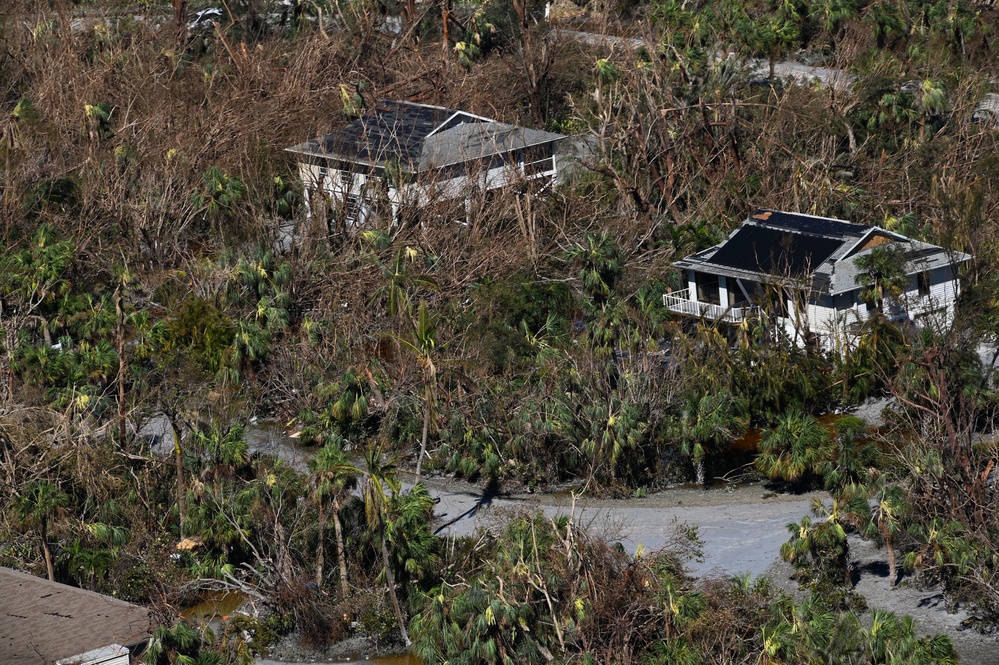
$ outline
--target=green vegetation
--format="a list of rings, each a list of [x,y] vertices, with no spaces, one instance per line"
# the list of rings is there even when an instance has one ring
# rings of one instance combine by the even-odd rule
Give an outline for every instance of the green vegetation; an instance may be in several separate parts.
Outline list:
[[[999,563],[994,380],[977,350],[999,339],[999,130],[970,116],[999,74],[994,53],[999,11],[969,0],[886,2],[835,0],[576,3],[582,26],[647,37],[642,49],[593,47],[552,29],[541,2],[493,0],[421,9],[415,3],[234,1],[218,27],[192,26],[167,2],[10,1],[0,23],[0,459],[0,563],[156,607],[166,619],[147,654],[147,663],[243,662],[292,627],[316,646],[356,632],[409,642],[427,659],[475,662],[952,662],[947,640],[918,639],[907,620],[876,612],[873,625],[860,622],[850,588],[850,533],[884,545],[892,577],[941,584],[949,601],[973,606],[983,628],[999,623]],[[859,276],[873,311],[855,348],[832,355],[785,338],[766,315],[728,329],[674,317],[661,306],[661,294],[681,287],[670,263],[723,239],[755,204],[870,223],[976,255],[964,276],[956,326],[940,334],[901,328],[883,314],[904,288],[891,251],[872,251]],[[592,496],[626,497],[683,482],[758,473],[779,490],[827,490],[831,498],[792,526],[784,553],[813,599],[795,602],[760,583],[692,580],[682,570],[684,546],[630,558],[565,522],[518,514],[496,535],[444,545],[431,534],[432,499],[423,484],[402,492],[398,469],[534,490],[568,486]],[[307,218],[295,166],[283,148],[339,127],[382,97],[409,98],[575,135],[581,146],[574,176],[538,197],[522,187],[470,199],[469,210],[405,209],[398,224],[377,216],[355,237],[317,200]],[[174,611],[207,590],[238,590],[264,609],[262,619],[236,618],[218,635],[193,634]],[[249,449],[245,428],[253,417],[271,418],[320,448],[306,472]],[[790,85],[775,78],[775,63],[791,56],[850,73],[852,86]],[[886,395],[892,398],[885,427],[818,416]],[[750,429],[763,431],[756,457],[728,448]],[[383,10],[402,20],[401,34],[390,34]],[[748,55],[769,63],[766,77],[746,64]]]

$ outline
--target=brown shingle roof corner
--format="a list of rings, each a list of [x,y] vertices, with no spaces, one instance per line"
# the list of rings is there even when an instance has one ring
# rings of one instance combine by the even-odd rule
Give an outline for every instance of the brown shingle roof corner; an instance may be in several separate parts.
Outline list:
[[[86,655],[114,657],[111,651],[140,644],[148,639],[151,626],[148,609],[97,593],[49,581],[7,568],[0,567],[0,649],[0,662],[4,665],[69,665],[76,662],[94,662],[79,660]]]

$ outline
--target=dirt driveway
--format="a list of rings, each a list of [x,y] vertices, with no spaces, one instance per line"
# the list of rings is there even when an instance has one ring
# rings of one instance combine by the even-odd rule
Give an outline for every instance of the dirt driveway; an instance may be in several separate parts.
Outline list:
[[[797,521],[808,512],[813,498],[822,498],[823,493],[800,495],[776,495],[759,485],[744,485],[725,490],[673,489],[645,498],[614,500],[572,499],[568,494],[547,495],[517,494],[494,497],[484,496],[477,488],[461,482],[430,480],[429,484],[434,495],[440,499],[435,514],[440,522],[439,535],[471,535],[477,528],[489,525],[505,512],[519,510],[534,511],[540,509],[549,515],[575,513],[575,521],[593,533],[622,543],[627,551],[634,554],[641,546],[645,551],[660,549],[673,537],[675,523],[695,524],[704,543],[704,560],[691,564],[694,573],[732,575],[747,573],[757,576],[763,574],[779,556],[780,545],[788,538],[786,524]]]
[[[470,535],[477,529],[495,524],[510,510],[543,511],[548,515],[575,513],[575,521],[595,534],[622,543],[629,552],[659,549],[668,543],[678,522],[697,526],[703,545],[703,560],[690,564],[694,574],[728,576],[749,573],[755,577],[766,573],[776,585],[794,594],[797,586],[790,578],[791,567],[779,558],[780,547],[789,537],[786,525],[809,515],[814,498],[830,500],[825,492],[796,495],[775,494],[759,484],[743,485],[726,490],[673,489],[645,498],[614,500],[573,499],[569,494],[544,495],[516,494],[490,497],[474,486],[454,480],[429,480],[432,495],[441,499],[436,509],[439,535]],[[888,585],[885,551],[859,539],[850,539],[853,562],[859,577],[855,590],[865,596],[870,608],[882,608],[915,618],[917,630],[923,634],[946,633],[953,641],[964,664],[999,665],[999,642],[995,636],[983,635],[963,628],[967,612],[949,612],[938,589],[922,589],[904,579],[895,589]]]

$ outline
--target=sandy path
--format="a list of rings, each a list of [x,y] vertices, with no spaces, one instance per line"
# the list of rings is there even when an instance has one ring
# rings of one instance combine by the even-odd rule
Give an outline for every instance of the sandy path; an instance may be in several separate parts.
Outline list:
[[[810,513],[812,499],[828,497],[820,492],[804,495],[775,495],[760,485],[745,485],[726,490],[673,489],[642,499],[610,500],[580,499],[575,504],[576,523],[588,528],[594,535],[621,542],[629,552],[659,549],[671,539],[676,522],[696,525],[703,544],[704,560],[690,564],[693,573],[725,576],[749,573],[755,576],[767,574],[775,584],[793,592],[797,587],[789,578],[791,570],[779,557],[780,545],[788,539],[786,525]],[[869,605],[913,617],[921,634],[944,633],[954,641],[964,663],[999,665],[999,643],[994,636],[985,636],[962,628],[961,622],[968,616],[963,612],[947,613],[938,589],[923,590],[904,582],[898,587],[889,590],[884,551],[858,540],[851,545],[855,565],[861,575],[855,589],[867,598]],[[440,500],[435,510],[435,525],[441,535],[471,535],[478,529],[496,525],[511,511],[544,511],[548,516],[573,512],[573,502],[568,494],[543,495],[518,493],[484,496],[481,487],[453,479],[426,478],[431,494]],[[275,454],[304,472],[309,454],[275,429],[248,428],[247,437],[252,450]],[[413,478],[407,477],[404,487],[412,488]]]
[[[821,493],[798,496],[774,495],[758,485],[746,485],[731,490],[674,489],[643,499],[611,500],[579,499],[575,504],[576,523],[585,527],[592,533],[623,544],[628,552],[660,549],[672,539],[676,522],[697,525],[699,534],[704,543],[704,559],[690,565],[696,574],[713,573],[728,575],[750,573],[755,576],[763,574],[779,555],[780,546],[787,538],[786,525],[808,513],[812,498]],[[496,497],[484,497],[468,484],[450,481],[446,483],[431,480],[431,493],[441,500],[434,514],[443,525],[438,535],[471,535],[476,529],[489,526],[506,512],[518,510],[543,510],[547,515],[568,514],[574,509],[570,496],[518,494]]]
[[[640,545],[646,549],[658,549],[668,543],[676,522],[696,525],[703,544],[704,560],[690,564],[693,574],[728,576],[749,573],[755,577],[764,574],[791,593],[797,593],[796,583],[789,579],[793,569],[779,558],[780,545],[788,539],[787,525],[810,513],[813,498],[829,498],[822,491],[804,495],[775,495],[759,485],[746,485],[727,490],[673,489],[642,499],[612,500],[581,499],[575,503],[576,522],[589,529],[592,534],[620,542],[633,554]],[[882,608],[914,617],[919,634],[946,634],[952,639],[964,664],[999,665],[999,642],[995,636],[982,635],[961,626],[968,615],[965,611],[948,612],[939,589],[921,589],[905,579],[895,588],[888,587],[886,553],[867,541],[851,538],[851,555],[859,577],[855,590],[866,598],[870,608]],[[431,493],[440,498],[435,515],[442,524],[440,534],[468,535],[499,522],[507,511],[542,509],[547,515],[568,514],[574,507],[570,496],[518,494],[488,498],[474,487],[459,481],[430,480]]]

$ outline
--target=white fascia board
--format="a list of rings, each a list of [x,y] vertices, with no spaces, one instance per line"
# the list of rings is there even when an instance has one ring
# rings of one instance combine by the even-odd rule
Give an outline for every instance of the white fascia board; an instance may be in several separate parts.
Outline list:
[[[456,117],[462,115],[480,120],[484,122],[491,123],[496,122],[492,119],[488,118],[463,111],[456,111],[437,127],[428,134],[427,134],[426,138],[430,138],[436,134]]]
[[[878,226],[872,226],[866,234],[864,235],[852,245],[843,253],[842,257],[845,258],[849,257],[856,248],[865,242],[874,234],[878,232],[885,234],[892,237],[897,241],[912,242],[912,240],[905,236],[882,228]]]
[[[107,646],[91,650],[84,653],[64,658],[56,661],[56,665],[110,665],[116,661],[123,658],[123,663],[128,663],[130,650],[121,644],[112,644]]]

